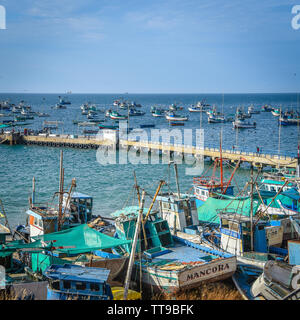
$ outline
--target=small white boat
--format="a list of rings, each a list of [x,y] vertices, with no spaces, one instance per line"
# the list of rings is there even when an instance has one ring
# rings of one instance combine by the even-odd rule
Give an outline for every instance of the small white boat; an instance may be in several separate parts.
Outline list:
[[[59,103],[57,103],[54,108],[55,109],[66,109],[67,107],[66,106]]]
[[[221,123],[225,122],[225,117],[221,115],[218,115],[210,114],[208,118],[208,122],[211,123]]]
[[[165,117],[166,117],[166,120],[171,121],[187,121],[188,119],[188,117],[184,116],[179,116],[172,112],[168,112]]]
[[[46,113],[38,112],[37,113],[38,117],[49,117],[50,115]]]
[[[251,123],[241,119],[236,119],[233,123],[233,127],[236,129],[241,129],[256,128],[256,122]]]
[[[193,106],[190,106],[192,107],[188,107],[189,112],[203,112],[205,111],[201,108],[196,106],[197,107]]]

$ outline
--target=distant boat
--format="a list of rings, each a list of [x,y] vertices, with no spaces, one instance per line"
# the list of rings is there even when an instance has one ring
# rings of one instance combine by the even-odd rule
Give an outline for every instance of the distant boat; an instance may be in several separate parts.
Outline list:
[[[164,117],[165,115],[165,111],[161,109],[157,108],[156,108],[152,114],[153,117]]]
[[[62,105],[70,105],[71,103],[71,102],[66,100],[60,96],[59,97],[59,101],[61,102],[58,102]]]
[[[208,122],[211,123],[221,123],[225,122],[225,117],[221,115],[218,115],[210,114],[208,118]]]
[[[105,125],[99,124],[99,129],[105,129],[116,130],[120,127],[119,126],[113,125]]]
[[[66,109],[67,107],[65,105],[58,103],[57,103],[54,108],[55,109]]]
[[[259,110],[255,110],[253,105],[252,105],[248,107],[248,114],[260,114],[260,111]]]
[[[166,120],[171,121],[187,121],[188,119],[188,117],[176,115],[174,112],[168,112],[165,117],[166,117]]]
[[[133,108],[132,107],[129,111],[129,116],[142,116],[146,113],[141,111],[140,111]]]
[[[233,123],[233,127],[236,129],[241,129],[256,128],[256,122],[251,123],[247,121],[240,119],[235,119],[235,121]]]
[[[126,120],[127,118],[127,116],[124,116],[115,111],[111,111],[109,116],[111,117],[109,118],[116,120],[114,119],[121,120]]]
[[[275,108],[272,108],[272,107],[268,105],[264,105],[263,107],[262,105],[262,111],[265,112],[270,112]]]
[[[191,112],[204,112],[207,111],[201,108],[203,107],[196,107],[198,106],[194,107],[196,106],[190,106],[192,107],[188,107],[188,111]]]
[[[280,117],[279,116],[281,115],[281,111],[278,107],[277,109],[274,109],[271,111],[272,115]]]
[[[49,117],[50,115],[46,113],[38,112],[37,113],[38,117]]]

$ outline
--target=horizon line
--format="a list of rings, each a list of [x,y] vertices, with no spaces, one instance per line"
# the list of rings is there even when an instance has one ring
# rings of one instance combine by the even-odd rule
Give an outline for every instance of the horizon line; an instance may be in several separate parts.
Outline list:
[[[185,92],[187,93],[181,92],[176,92],[178,93],[172,92],[143,92],[127,92],[123,93],[117,92],[84,92],[27,92],[21,92],[16,91],[12,92],[0,92],[0,94],[57,94],[61,95],[90,94],[97,94],[118,95],[144,95],[148,94],[151,95],[155,94],[159,95],[159,94],[163,95],[172,94],[185,95],[183,94],[196,95],[214,95],[221,94],[219,95],[226,94],[299,94],[300,92],[295,91],[293,92],[239,92],[201,92],[203,93],[197,92]]]

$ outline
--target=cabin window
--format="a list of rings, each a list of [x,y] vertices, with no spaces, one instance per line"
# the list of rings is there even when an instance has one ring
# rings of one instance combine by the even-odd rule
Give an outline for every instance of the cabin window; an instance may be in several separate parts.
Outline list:
[[[270,186],[270,191],[276,192],[275,191],[275,187],[274,186]]]
[[[190,202],[191,206],[192,209],[196,209],[196,202],[194,201],[192,201]]]
[[[99,291],[100,289],[99,284],[95,283],[91,283],[90,286],[90,290],[93,291]]]
[[[170,203],[166,202],[163,202],[162,205],[163,209],[168,209],[166,210],[170,209]]]
[[[60,281],[58,280],[54,281],[51,282],[51,287],[55,290],[60,290]]]
[[[235,232],[239,232],[239,224],[235,223],[236,222],[229,221],[229,229],[235,231]]]
[[[76,285],[75,286],[77,290],[85,290],[86,288],[86,283],[82,282],[76,282]]]
[[[87,199],[86,201],[86,205],[89,210],[91,210],[92,206],[92,199]]]
[[[40,223],[40,219],[39,219],[35,217],[34,220],[34,224],[35,226],[39,226]]]
[[[205,191],[201,191],[202,196],[203,195],[206,195],[206,192]]]
[[[63,281],[63,285],[64,289],[68,289],[66,290],[71,289],[71,282],[69,281]]]
[[[222,219],[222,226],[223,228],[227,228],[228,230],[229,226],[229,223],[227,219]]]
[[[39,219],[38,222],[39,227],[43,228],[41,227],[43,227],[43,223],[41,219]]]

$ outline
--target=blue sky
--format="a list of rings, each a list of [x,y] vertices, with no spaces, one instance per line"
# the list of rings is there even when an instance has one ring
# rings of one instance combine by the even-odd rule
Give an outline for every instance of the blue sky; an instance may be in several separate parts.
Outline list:
[[[268,92],[300,92],[300,30],[295,30],[291,27],[292,7],[300,2],[285,0],[226,0],[43,0],[0,0],[0,4],[6,7],[7,30],[0,30],[0,92],[29,92],[58,93],[70,90],[75,93],[216,93]]]

